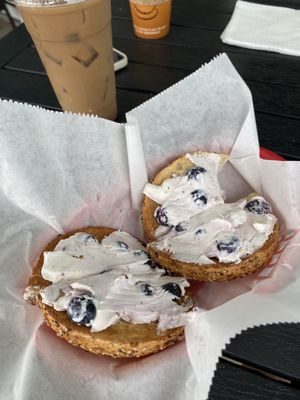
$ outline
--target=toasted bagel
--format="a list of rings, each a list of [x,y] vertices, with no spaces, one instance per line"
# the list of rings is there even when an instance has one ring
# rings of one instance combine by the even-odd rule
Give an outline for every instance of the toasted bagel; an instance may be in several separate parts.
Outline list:
[[[57,311],[52,307],[47,305],[42,302],[41,296],[37,293],[36,301],[48,326],[56,332],[56,334],[75,346],[78,346],[90,352],[100,355],[107,355],[113,357],[140,357],[163,350],[172,345],[183,338],[184,334],[184,327],[178,327],[169,329],[159,334],[157,332],[157,324],[154,322],[150,323],[136,324],[120,321],[102,331],[96,332],[91,332],[89,327],[73,323],[69,318],[66,311]],[[51,284],[42,277],[41,272],[44,260],[44,251],[52,251],[60,241],[69,237],[78,232],[84,232],[95,236],[99,242],[106,236],[112,233],[113,229],[101,227],[87,227],[71,231],[64,235],[60,235],[53,240],[46,246],[34,267],[33,272],[28,284],[29,286],[41,289]]]
[[[234,279],[243,277],[248,274],[258,271],[269,264],[271,259],[277,248],[279,239],[279,226],[278,222],[275,224],[273,232],[260,249],[245,257],[238,263],[224,263],[214,259],[215,264],[197,264],[176,260],[170,252],[157,249],[152,243],[156,241],[155,233],[156,229],[160,226],[154,215],[156,209],[160,205],[145,195],[142,206],[142,218],[146,240],[149,242],[148,247],[148,251],[152,259],[164,268],[177,275],[201,281],[228,281]],[[154,177],[152,183],[156,185],[160,185],[167,179],[175,175],[185,175],[194,164],[185,156],[181,156],[163,169]],[[221,163],[225,163],[228,158],[226,155],[221,155]],[[198,152],[200,154],[205,156],[210,153]]]

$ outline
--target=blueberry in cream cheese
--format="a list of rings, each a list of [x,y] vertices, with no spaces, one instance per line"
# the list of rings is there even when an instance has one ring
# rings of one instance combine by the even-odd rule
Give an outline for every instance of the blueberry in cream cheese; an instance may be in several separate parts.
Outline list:
[[[208,198],[207,200],[207,195],[204,191],[200,190],[193,190],[195,191],[191,192],[191,195],[194,202],[198,207],[203,207],[207,204]]]
[[[67,313],[70,319],[75,323],[81,325],[90,325],[91,321],[96,317],[96,308],[91,298],[88,298],[84,296],[79,297],[73,297],[69,303],[67,307]]]
[[[144,256],[148,258],[149,256],[147,252],[143,250],[138,250],[134,252],[134,255],[141,256],[143,255]],[[151,261],[150,259],[149,261]]]
[[[119,241],[116,242],[117,244],[121,249],[126,251],[127,249],[128,251],[128,246],[125,242]]]
[[[98,243],[97,239],[92,235],[82,235],[83,242],[86,243]]]
[[[190,169],[187,174],[188,180],[194,179],[197,180],[201,179],[201,175],[206,173],[208,171],[204,168],[199,166],[200,167],[195,167]]]
[[[143,282],[139,282],[138,281],[137,286],[139,286],[141,290],[146,296],[150,296],[154,294],[155,290],[150,284]]]
[[[232,237],[223,238],[222,240],[218,240],[217,243],[217,249],[220,251],[225,251],[228,253],[232,253],[236,251],[238,247],[239,241],[239,240],[236,236],[232,236]]]
[[[167,226],[168,226],[168,217],[166,211],[163,207],[160,207],[156,209],[155,215],[156,219],[160,225]]]
[[[156,268],[156,264],[153,262],[154,261],[150,259],[148,260],[143,264],[146,265],[150,266],[151,269],[155,269]]]
[[[206,233],[206,230],[202,228],[197,228],[195,232],[194,233],[195,237],[199,238],[200,236]]]
[[[185,231],[185,229],[183,225],[184,224],[177,224],[175,227],[176,232],[181,232]]]
[[[167,291],[174,295],[174,296],[179,298],[181,295],[181,291],[180,287],[177,283],[171,282],[162,286],[162,290],[163,289]]]
[[[264,199],[260,198],[256,198],[256,199],[249,201],[245,206],[246,209],[251,212],[255,214],[268,214],[271,212],[271,208],[270,206]]]

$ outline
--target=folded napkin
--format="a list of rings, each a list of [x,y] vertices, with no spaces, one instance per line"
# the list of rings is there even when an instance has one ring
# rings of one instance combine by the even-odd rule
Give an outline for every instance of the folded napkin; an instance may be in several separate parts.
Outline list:
[[[263,5],[241,1],[237,1],[231,20],[225,29],[221,36],[221,40],[225,43],[237,46],[254,49],[272,51],[280,53],[298,56],[300,55],[300,10],[296,10],[288,8]]]

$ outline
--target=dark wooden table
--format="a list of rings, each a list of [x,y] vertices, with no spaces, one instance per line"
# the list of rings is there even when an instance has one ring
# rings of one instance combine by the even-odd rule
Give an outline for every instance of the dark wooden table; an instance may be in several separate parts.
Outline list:
[[[129,64],[127,68],[117,73],[117,93],[119,109],[118,121],[123,121],[125,113],[190,73],[219,53],[225,51],[240,74],[248,85],[253,95],[260,144],[288,159],[300,161],[300,58],[265,52],[251,50],[225,45],[220,40],[220,35],[230,19],[236,0],[174,0],[173,7],[171,32],[165,39],[153,41],[147,41],[136,38],[133,33],[127,0],[112,0],[113,28],[114,46],[127,54],[129,59]],[[224,352],[224,356],[236,362],[220,360],[210,394],[209,400],[236,399],[241,400],[268,399],[281,400],[300,399],[300,324],[282,324],[250,329],[236,337]],[[56,110],[60,108],[31,40],[23,25],[0,41],[0,97],[33,104]],[[279,5],[300,9],[300,0],[255,0],[266,4]],[[277,381],[267,375],[269,372],[279,377]],[[266,371],[264,375],[255,369]],[[247,368],[237,363],[247,364]]]

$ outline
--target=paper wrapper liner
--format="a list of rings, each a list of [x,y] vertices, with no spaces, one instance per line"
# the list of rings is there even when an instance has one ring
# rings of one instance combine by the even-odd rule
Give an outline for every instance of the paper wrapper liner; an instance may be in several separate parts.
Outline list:
[[[300,164],[292,161],[268,161],[259,159],[259,146],[251,93],[226,56],[221,55],[191,75],[127,114],[127,124],[118,124],[91,116],[57,113],[26,105],[5,101],[0,102],[1,123],[0,132],[0,198],[2,235],[0,241],[1,281],[0,302],[1,332],[1,357],[0,372],[4,385],[0,385],[0,397],[7,399],[75,399],[103,400],[114,399],[206,399],[208,394],[217,360],[225,346],[236,334],[249,327],[272,323],[300,321],[299,297],[300,219],[299,213],[300,195]],[[197,150],[231,153],[231,160],[222,171],[220,179],[228,201],[233,201],[255,190],[265,196],[272,204],[274,213],[279,217],[282,236],[279,249],[270,266],[258,273],[236,281],[220,283],[193,284],[195,302],[199,309],[194,319],[186,328],[186,341],[157,354],[138,360],[116,360],[87,353],[56,337],[52,331],[43,324],[39,310],[24,302],[22,296],[34,262],[46,244],[59,233],[89,225],[104,225],[125,230],[143,239],[139,212],[144,184],[169,162],[183,154]]]

